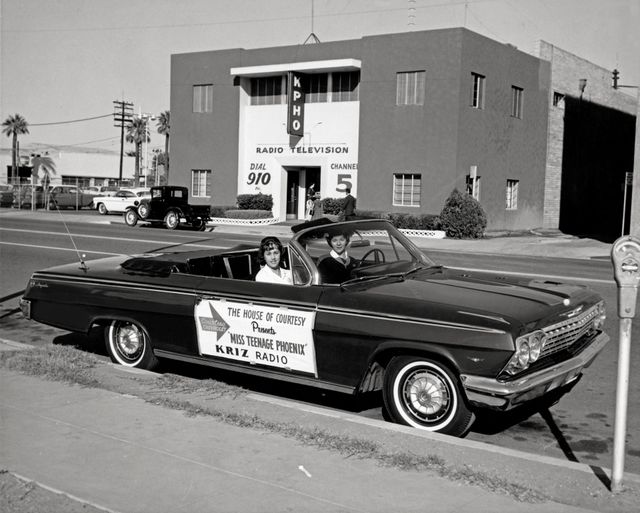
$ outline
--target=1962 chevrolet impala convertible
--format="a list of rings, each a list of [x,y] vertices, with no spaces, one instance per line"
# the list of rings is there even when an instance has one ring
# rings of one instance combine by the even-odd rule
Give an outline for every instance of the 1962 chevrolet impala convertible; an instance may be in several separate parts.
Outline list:
[[[72,331],[87,332],[96,325],[104,328],[106,346],[112,360],[122,365],[152,369],[163,359],[179,360],[352,394],[381,390],[388,419],[426,430],[461,436],[469,429],[479,409],[507,410],[536,401],[554,401],[573,386],[609,339],[602,329],[606,313],[602,299],[585,287],[550,281],[509,277],[501,274],[462,271],[437,266],[394,226],[383,220],[362,220],[349,222],[299,225],[283,252],[283,265],[292,271],[294,285],[254,282],[259,266],[257,246],[240,246],[226,250],[203,250],[114,257],[34,272],[20,305],[27,318]],[[349,279],[338,284],[324,283],[317,263],[330,252],[326,238],[341,232],[350,240],[348,253],[357,263]]]

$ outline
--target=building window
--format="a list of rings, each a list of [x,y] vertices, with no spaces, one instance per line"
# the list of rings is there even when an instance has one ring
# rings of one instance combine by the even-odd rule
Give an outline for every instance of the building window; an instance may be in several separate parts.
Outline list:
[[[421,189],[421,174],[414,174],[402,173],[393,175],[393,206],[402,206],[419,207],[420,205]]]
[[[193,112],[197,113],[208,112],[213,112],[213,84],[205,84],[203,85],[193,85]]]
[[[331,74],[331,102],[358,101],[359,97],[359,93],[360,71],[351,71],[349,72],[335,72]]]
[[[211,197],[211,170],[192,170],[192,184],[191,188],[193,197]]]
[[[265,105],[282,104],[284,103],[283,86],[283,80],[285,77],[280,75],[276,76],[251,78],[251,82],[250,105]]]
[[[485,76],[476,73],[472,73],[472,90],[471,105],[473,108],[482,109],[484,108],[485,82]]]
[[[557,92],[554,91],[553,96],[553,106],[556,107],[560,108],[564,108],[564,103],[565,95],[561,93]]]
[[[402,72],[397,72],[397,82],[396,105],[424,105],[426,73],[423,69],[422,71]]]
[[[476,175],[473,179],[471,175],[466,175],[466,188],[467,194],[471,195],[475,199],[480,202],[480,189],[481,177]]]
[[[522,119],[523,109],[523,89],[516,86],[512,86],[512,101],[511,116],[517,118]]]
[[[518,192],[519,180],[508,179],[506,187],[506,210],[516,210],[518,202]]]
[[[327,102],[328,93],[328,74],[324,73],[325,74],[313,74],[307,75],[304,83],[305,97],[305,103],[314,103]]]

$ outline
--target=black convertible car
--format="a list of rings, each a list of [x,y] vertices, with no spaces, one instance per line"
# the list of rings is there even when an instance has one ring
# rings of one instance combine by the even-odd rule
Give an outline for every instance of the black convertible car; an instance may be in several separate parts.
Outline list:
[[[466,434],[478,409],[506,410],[535,401],[553,402],[570,389],[609,340],[602,330],[606,313],[602,299],[586,287],[542,280],[515,278],[503,275],[449,269],[436,265],[389,222],[378,220],[300,225],[284,250],[283,266],[291,270],[294,285],[255,282],[254,278],[259,269],[258,246],[239,246],[231,249],[161,253],[109,258],[34,272],[20,305],[27,318],[72,331],[87,332],[96,325],[104,328],[106,346],[112,360],[123,365],[151,369],[163,359],[179,360],[352,394],[381,390],[387,417],[401,424],[458,436]],[[341,232],[349,239],[348,255],[356,262],[347,280],[337,284],[324,283],[317,264],[329,254],[328,238]]]

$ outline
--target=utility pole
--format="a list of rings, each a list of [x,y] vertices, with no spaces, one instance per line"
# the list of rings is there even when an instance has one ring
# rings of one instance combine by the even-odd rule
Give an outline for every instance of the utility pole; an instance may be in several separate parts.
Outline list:
[[[119,179],[118,184],[122,184],[123,168],[123,158],[124,136],[125,127],[127,127],[131,125],[133,114],[133,102],[117,101],[113,101],[114,107],[114,126],[121,128],[120,154],[119,169]]]

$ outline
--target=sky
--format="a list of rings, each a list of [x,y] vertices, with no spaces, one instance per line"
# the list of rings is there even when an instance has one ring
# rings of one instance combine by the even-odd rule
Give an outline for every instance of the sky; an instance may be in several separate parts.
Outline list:
[[[234,48],[251,48],[304,44],[312,32],[322,42],[359,38],[368,35],[457,27],[465,27],[500,42],[512,44],[526,52],[532,52],[535,42],[541,39],[608,69],[620,69],[620,84],[640,85],[640,0],[103,0],[0,0],[0,120],[18,112],[29,122],[30,134],[19,137],[23,148],[30,144],[65,145],[119,151],[120,130],[113,125],[113,100],[124,100],[134,103],[134,112],[155,115],[170,108],[170,54]],[[156,132],[153,124],[151,147],[163,148],[163,138]],[[10,138],[1,137],[0,148],[10,148]],[[636,95],[636,89],[628,89],[629,94]]]

